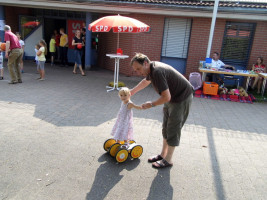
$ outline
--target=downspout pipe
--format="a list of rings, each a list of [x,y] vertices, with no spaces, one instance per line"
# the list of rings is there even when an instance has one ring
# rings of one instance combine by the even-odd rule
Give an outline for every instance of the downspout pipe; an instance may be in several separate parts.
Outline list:
[[[214,32],[217,15],[217,13],[219,2],[219,0],[215,0],[214,8],[213,9],[213,13],[211,25],[209,38],[208,45],[207,49],[206,58],[209,58],[210,56],[210,54],[212,43]]]

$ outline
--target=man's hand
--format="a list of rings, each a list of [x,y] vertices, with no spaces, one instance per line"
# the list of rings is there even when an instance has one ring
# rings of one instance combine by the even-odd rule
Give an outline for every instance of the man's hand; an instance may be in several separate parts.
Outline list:
[[[5,58],[8,59],[8,53],[5,53]]]
[[[148,109],[152,107],[152,103],[153,102],[149,101],[143,104],[142,105],[142,109]]]

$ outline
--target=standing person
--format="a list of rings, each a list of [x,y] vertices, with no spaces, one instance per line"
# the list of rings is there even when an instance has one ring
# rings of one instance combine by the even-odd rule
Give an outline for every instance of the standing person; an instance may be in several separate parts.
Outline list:
[[[19,64],[20,66],[21,73],[24,73],[23,66],[23,59],[25,44],[24,42],[21,38],[21,34],[18,32],[16,32],[16,35],[18,39],[20,44],[23,51],[22,58]]]
[[[133,140],[133,113],[132,108],[139,109],[140,111],[143,107],[136,105],[130,100],[130,96],[131,96],[129,88],[123,87],[119,90],[119,95],[118,95],[122,102],[121,105],[120,109],[117,115],[117,119],[113,127],[111,134],[116,141],[116,142],[121,143],[119,142],[124,141],[124,145],[128,146],[128,144],[129,140]]]
[[[60,39],[60,50],[61,64],[62,66],[66,66],[68,63],[67,57],[68,49],[68,36],[66,33],[65,35],[64,28],[61,28],[60,31],[61,36]]]
[[[253,71],[258,74],[261,73],[266,73],[266,68],[264,64],[263,63],[263,59],[262,57],[258,57],[257,60],[256,64],[253,65],[252,68]],[[263,78],[259,76],[257,76],[257,78],[256,76],[252,87],[253,90],[256,86],[257,84],[257,93],[260,94],[261,85],[263,81]]]
[[[84,45],[83,41],[81,37],[81,33],[80,30],[76,30],[75,36],[72,41],[72,45],[75,46],[75,63],[73,71],[74,74],[77,74],[76,69],[78,64],[78,66],[83,77],[84,75],[85,77],[85,74],[82,68],[82,60],[81,62],[82,55],[83,51],[82,53],[82,48]]]
[[[55,65],[54,64],[54,61],[56,53],[56,43],[55,38],[56,38],[54,34],[51,36],[51,38],[49,44],[49,51],[51,55],[51,66]]]
[[[41,46],[39,44],[39,43],[35,45],[35,58],[37,69],[37,74],[39,74],[39,63],[37,53],[39,50]]]
[[[57,60],[60,60],[60,52],[59,48],[60,40],[60,33],[59,35],[57,30],[54,30],[55,39],[56,43],[56,48]]]
[[[8,60],[8,68],[11,79],[12,80],[8,83],[11,84],[22,83],[21,74],[19,67],[19,64],[22,58],[23,52],[20,45],[19,41],[17,37],[14,33],[11,32],[11,27],[7,25],[4,26],[5,35],[6,47],[5,56]]]
[[[173,165],[172,158],[175,148],[180,142],[181,130],[188,116],[191,104],[193,97],[193,88],[189,81],[181,74],[172,67],[171,66],[161,62],[151,61],[149,59],[145,54],[138,53],[131,59],[131,65],[137,73],[146,77],[135,87],[131,91],[131,95],[133,95],[146,87],[147,87],[151,82],[156,92],[161,96],[157,100],[144,103],[142,106],[143,109],[148,109],[160,105],[164,104],[163,111],[164,115],[163,120],[162,132],[163,138],[163,144],[161,153],[159,155],[153,156],[148,159],[148,162],[152,162],[152,166],[156,168],[161,168],[168,167]]]
[[[82,59],[81,57],[82,61],[82,68],[85,69],[85,45],[84,45],[82,49]],[[83,41],[83,43],[86,44],[86,28],[82,28],[81,31],[81,37]]]
[[[4,75],[3,60],[3,54],[1,48],[0,49],[0,80],[3,80],[4,79]],[[0,47],[1,45],[1,41],[2,41],[0,37]]]
[[[38,59],[38,68],[40,75],[40,77],[36,79],[38,80],[43,81],[45,80],[45,63],[46,59],[45,56],[47,53],[47,45],[45,41],[44,40],[40,40],[39,44],[40,46],[40,48],[37,53]]]

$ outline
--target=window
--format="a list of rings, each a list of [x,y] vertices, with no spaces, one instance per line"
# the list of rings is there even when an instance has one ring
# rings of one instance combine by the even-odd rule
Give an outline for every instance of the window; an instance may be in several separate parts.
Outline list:
[[[162,56],[167,57],[183,58],[187,58],[188,47],[190,35],[191,25],[191,19],[170,18],[166,18],[165,21],[164,34],[163,39],[162,52]]]
[[[34,30],[40,25],[42,24],[42,20],[41,20],[42,18],[37,17],[25,16],[21,16],[20,19],[20,29],[22,38],[24,39]]]
[[[240,66],[245,67],[247,66],[253,40],[255,28],[256,25],[253,23],[245,23],[227,22],[226,25],[225,30],[222,47],[221,54],[221,60],[227,64],[236,65]]]

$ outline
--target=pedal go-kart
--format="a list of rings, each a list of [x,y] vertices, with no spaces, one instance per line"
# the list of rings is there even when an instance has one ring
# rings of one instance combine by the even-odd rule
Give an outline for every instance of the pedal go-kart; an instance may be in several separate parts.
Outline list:
[[[143,151],[143,147],[141,145],[137,145],[135,141],[133,140],[132,139],[129,143],[129,145],[125,146],[123,140],[121,143],[117,143],[115,139],[109,139],[107,140],[106,140],[103,146],[105,151],[106,151],[113,157],[115,157],[116,161],[119,163],[125,162],[130,154],[131,159],[134,159],[138,158],[142,155]]]

